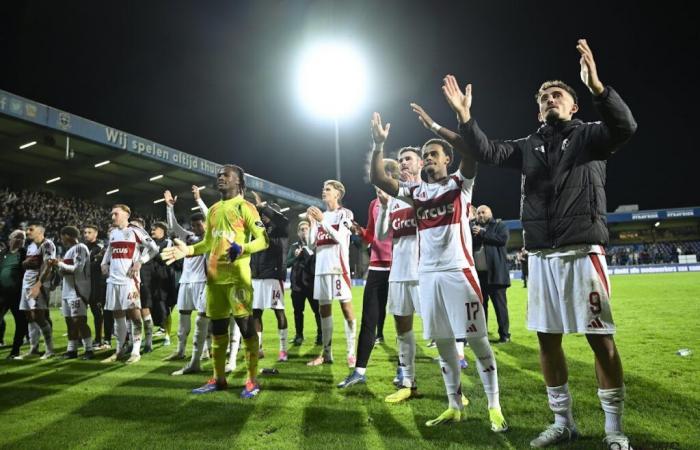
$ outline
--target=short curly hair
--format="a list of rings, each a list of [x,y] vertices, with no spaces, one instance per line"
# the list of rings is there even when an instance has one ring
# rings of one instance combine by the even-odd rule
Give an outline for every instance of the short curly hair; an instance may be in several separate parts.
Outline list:
[[[541,95],[545,90],[553,87],[557,87],[562,89],[571,95],[574,101],[574,103],[578,104],[578,97],[576,91],[570,86],[564,82],[560,80],[548,80],[543,82],[539,89],[535,95],[535,100],[539,105]]]

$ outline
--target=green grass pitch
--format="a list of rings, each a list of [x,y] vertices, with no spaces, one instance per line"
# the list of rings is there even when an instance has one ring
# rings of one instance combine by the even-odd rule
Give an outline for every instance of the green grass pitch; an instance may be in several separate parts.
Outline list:
[[[518,280],[508,292],[513,343],[494,347],[499,369],[501,404],[511,429],[502,435],[490,432],[485,398],[468,348],[469,369],[463,372],[463,387],[471,402],[466,411],[466,421],[449,426],[426,428],[424,423],[446,409],[446,399],[435,350],[427,348],[421,334],[421,319],[414,320],[418,337],[417,376],[421,397],[399,405],[384,404],[384,397],[392,392],[396,358],[394,323],[389,316],[385,327],[386,344],[375,347],[368,369],[368,384],[341,391],[334,386],[347,375],[344,334],[339,307],[335,306],[334,364],[308,368],[305,363],[320,352],[313,345],[315,326],[309,307],[306,311],[306,342],[300,347],[290,347],[290,362],[275,363],[278,344],[274,315],[268,310],[264,316],[266,357],[259,367],[278,367],[280,374],[260,377],[263,389],[258,399],[242,400],[238,397],[244,378],[244,362],[229,379],[231,390],[203,396],[194,396],[188,392],[206,380],[211,364],[205,363],[205,374],[174,377],[168,375],[181,364],[161,362],[175,347],[163,347],[161,338],[156,340],[155,350],[135,366],[111,365],[75,360],[7,361],[8,347],[0,351],[0,449],[144,448],[210,448],[265,449],[299,448],[402,449],[492,448],[523,449],[552,420],[539,367],[536,335],[525,329],[526,291]],[[700,448],[700,363],[700,274],[663,274],[612,277],[613,309],[618,331],[616,339],[623,359],[627,391],[623,424],[636,448]],[[571,449],[601,449],[604,417],[598,402],[592,355],[583,336],[565,336],[575,417],[582,437]],[[66,346],[65,326],[58,310],[52,310],[58,352]],[[354,288],[354,303],[359,325],[362,289]],[[676,350],[686,347],[696,352],[687,358],[675,355]],[[294,335],[292,309],[289,300],[287,308],[291,339]],[[12,333],[12,320],[9,314],[6,342]],[[496,324],[489,322],[493,334]]]

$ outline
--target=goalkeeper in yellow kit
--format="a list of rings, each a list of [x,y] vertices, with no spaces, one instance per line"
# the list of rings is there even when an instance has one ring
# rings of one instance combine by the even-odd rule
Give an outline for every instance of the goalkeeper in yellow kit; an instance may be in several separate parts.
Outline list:
[[[217,188],[221,194],[222,199],[211,207],[206,218],[205,235],[202,241],[190,246],[176,239],[174,247],[165,248],[161,254],[168,265],[183,257],[209,253],[206,289],[206,312],[212,323],[213,335],[212,354],[214,362],[214,374],[207,384],[191,392],[201,394],[226,389],[225,365],[226,351],[229,341],[229,319],[233,315],[244,339],[248,373],[244,389],[241,394],[241,398],[253,398],[261,391],[256,379],[258,356],[258,336],[255,330],[252,309],[253,294],[250,264],[250,255],[268,248],[268,239],[262,222],[255,206],[244,199],[245,186],[243,169],[234,165],[224,165],[217,173]]]

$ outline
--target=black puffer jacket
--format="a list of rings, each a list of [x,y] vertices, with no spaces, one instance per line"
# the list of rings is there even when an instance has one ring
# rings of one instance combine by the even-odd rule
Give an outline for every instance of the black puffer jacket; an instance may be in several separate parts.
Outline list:
[[[525,247],[529,250],[553,248],[577,244],[595,244],[606,245],[608,241],[605,186],[606,178],[606,160],[635,133],[637,125],[628,107],[617,93],[610,87],[606,87],[602,94],[593,98],[594,105],[602,117],[602,122],[585,123],[579,120],[561,121],[551,125],[543,125],[533,134],[523,139],[502,141],[489,139],[479,128],[474,118],[460,125],[460,132],[468,149],[473,152],[478,162],[519,169],[522,175],[521,214]]]

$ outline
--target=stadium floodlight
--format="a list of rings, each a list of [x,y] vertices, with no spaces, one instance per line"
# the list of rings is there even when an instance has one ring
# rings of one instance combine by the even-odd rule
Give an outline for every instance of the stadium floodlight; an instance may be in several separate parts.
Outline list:
[[[58,181],[61,180],[61,177],[54,177],[56,178],[48,179],[46,182],[46,184],[50,184]]]
[[[365,65],[362,58],[357,50],[347,43],[339,42],[328,42],[309,47],[302,55],[297,75],[297,83],[300,100],[314,115],[333,119],[335,127],[336,179],[340,180],[340,168],[339,129],[338,120],[356,110],[364,99],[366,86],[366,74]]]
[[[154,204],[157,204],[165,201],[165,199],[164,198],[160,198],[158,199],[153,201]]]
[[[37,144],[37,141],[30,141],[32,142],[28,142],[20,146],[19,145],[19,149],[23,149],[22,150],[33,146]]]
[[[660,221],[657,221],[654,225],[655,228],[659,227],[661,223]]]
[[[106,192],[106,195],[109,195],[119,192],[119,191],[118,187],[117,189],[114,189]]]
[[[97,168],[101,167],[110,163],[110,160],[106,160],[95,164],[94,167]]]
[[[154,176],[150,178],[149,177],[149,181],[154,181],[160,179],[164,177],[165,176],[161,174],[159,175]]]

